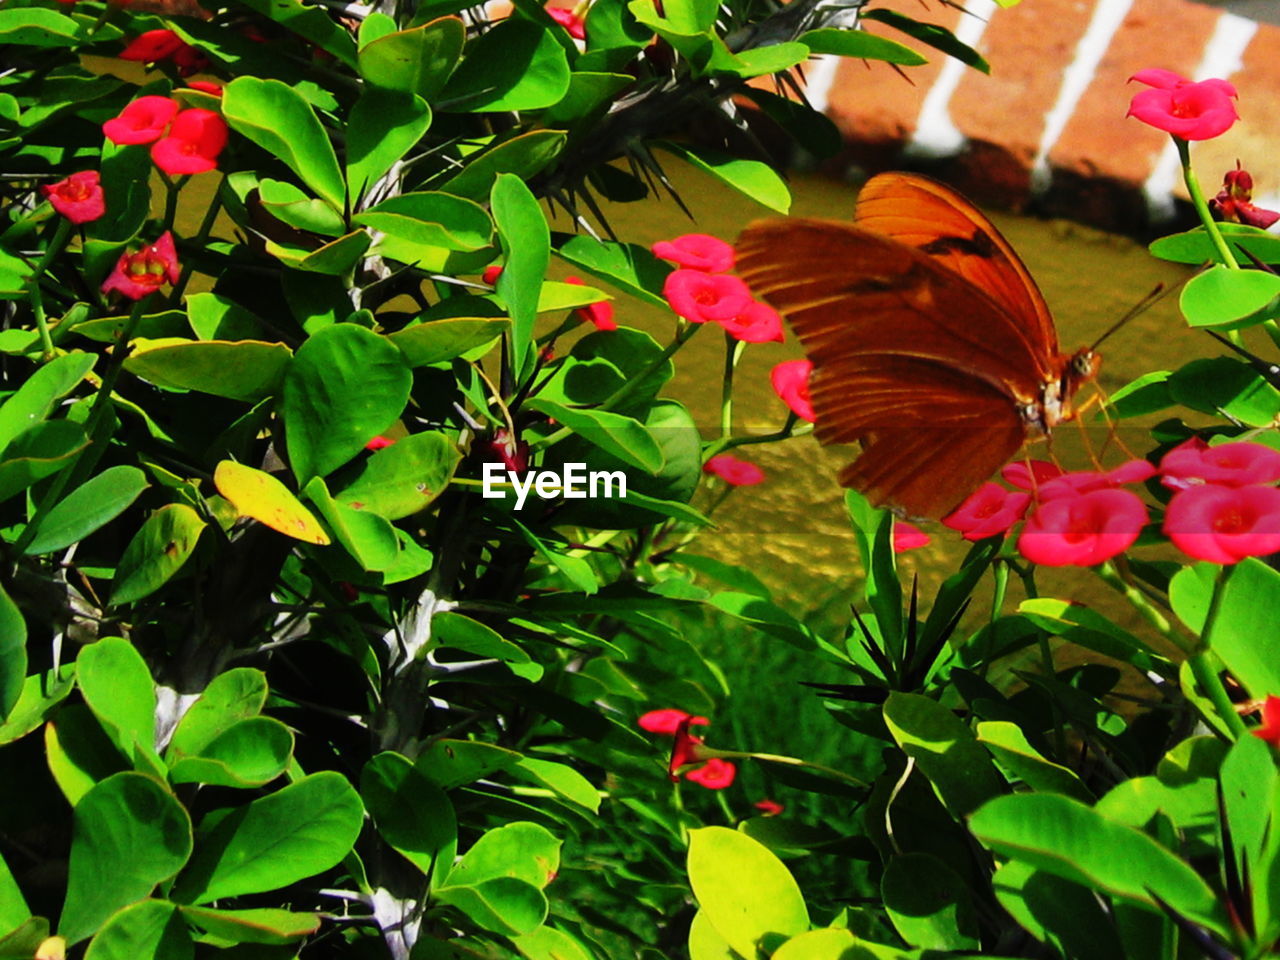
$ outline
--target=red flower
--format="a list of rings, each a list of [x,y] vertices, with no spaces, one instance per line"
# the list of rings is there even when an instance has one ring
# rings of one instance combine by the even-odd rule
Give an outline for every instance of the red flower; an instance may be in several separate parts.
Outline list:
[[[705,473],[719,476],[732,486],[746,486],[757,485],[765,480],[765,474],[758,466],[728,454],[719,454],[709,459],[702,468]]]
[[[221,84],[210,81],[195,80],[187,82],[187,87],[219,97],[223,96],[223,88]]]
[[[738,317],[754,300],[742,279],[728,275],[713,275],[694,269],[677,269],[668,275],[664,283],[664,295],[674,312],[692,322],[699,323],[710,321],[722,322]]]
[[[893,547],[895,554],[926,546],[931,542],[930,536],[911,523],[904,521],[898,520],[894,522],[892,533]]]
[[[1023,490],[1034,490],[1049,480],[1062,475],[1064,471],[1054,463],[1041,460],[1011,462],[1001,469],[1001,477],[1011,485]]]
[[[1280,747],[1280,697],[1269,694],[1261,708],[1261,725],[1251,730],[1254,735],[1262,739],[1273,746]]]
[[[719,238],[704,234],[686,234],[669,241],[658,241],[651,248],[655,256],[671,261],[682,267],[710,273],[722,273],[730,270],[734,267],[735,254],[732,246]]]
[[[752,343],[775,342],[784,342],[784,335],[781,317],[773,308],[762,302],[752,301],[742,312],[732,319],[721,321],[720,325],[734,338],[740,341]]]
[[[174,119],[168,135],[155,143],[151,150],[152,159],[161,170],[172,175],[201,173],[216,169],[218,156],[226,144],[228,137],[227,123],[214,111],[196,108],[182,111]]]
[[[986,482],[950,514],[942,519],[943,524],[962,533],[965,539],[975,541],[1006,533],[1025,514],[1031,498],[1029,494],[1011,492],[993,482]]]
[[[1060,496],[1118,487],[1126,483],[1135,483],[1145,481],[1157,473],[1155,466],[1144,460],[1133,460],[1109,471],[1079,471],[1063,473],[1046,481],[1037,488],[1038,499],[1043,502]]]
[[[752,805],[757,809],[761,811],[763,816],[776,816],[782,814],[785,809],[783,805],[769,798],[763,798]]]
[[[1202,482],[1234,487],[1280,481],[1280,452],[1270,447],[1247,441],[1228,442],[1211,448],[1196,437],[1169,451],[1161,461],[1160,470],[1163,485],[1179,491]]]
[[[528,468],[530,446],[527,441],[513,439],[505,428],[499,428],[487,444],[488,451],[490,455],[489,459],[502,462],[507,470],[516,473],[524,473]]]
[[[1237,159],[1236,169],[1226,172],[1223,189],[1209,201],[1209,206],[1215,215],[1226,221],[1242,223],[1262,229],[1267,229],[1280,219],[1280,213],[1255,206],[1251,201],[1253,183],[1251,175],[1241,167]]]
[[[1280,551],[1280,490],[1267,486],[1249,486],[1233,487],[1216,484],[1204,484],[1180,490],[1168,504],[1163,531],[1177,547],[1193,558],[1221,564],[1232,564],[1249,556],[1261,556]]]
[[[573,311],[576,316],[583,320],[591,322],[599,331],[612,331],[617,329],[617,323],[613,320],[614,312],[613,305],[607,301],[599,301]],[[564,279],[566,283],[576,285],[585,285],[584,281],[575,276],[569,276]]]
[[[491,286],[495,285],[504,268],[502,265],[493,264],[485,268],[482,275],[482,281]]]
[[[585,40],[585,22],[570,10],[563,8],[546,8],[546,12],[575,39]]]
[[[1154,87],[1134,95],[1127,115],[1186,140],[1207,140],[1222,134],[1239,118],[1232,101],[1237,96],[1236,88],[1225,80],[1215,79],[1193,82],[1167,70],[1147,69],[1129,78]]]
[[[686,779],[709,789],[725,789],[732,784],[736,776],[736,768],[734,764],[721,758],[710,758],[700,767],[692,770],[685,774]]]
[[[118,56],[124,60],[143,62],[153,62],[167,59],[187,44],[173,30],[163,29],[155,29],[143,33],[133,39]]]
[[[159,139],[179,109],[177,101],[167,97],[150,95],[138,98],[125,106],[120,115],[104,123],[103,128],[105,136],[117,145],[146,144]]]
[[[75,173],[53,185],[42,185],[41,189],[57,212],[75,224],[83,224],[97,219],[105,213],[105,198],[100,182],[100,173],[94,169]]]
[[[175,283],[179,280],[180,271],[172,234],[167,230],[156,242],[134,253],[122,253],[113,271],[100,288],[105,293],[115,290],[132,300],[140,300],[156,290],[166,282]]]
[[[663,708],[645,713],[638,720],[638,725],[648,732],[657,733],[671,736],[675,736],[682,721],[689,719],[691,724],[708,725],[709,719],[699,716],[692,716],[686,712],[675,708]]]
[[[394,445],[395,441],[386,437],[378,435],[372,438],[365,444],[365,449],[374,452],[384,449],[389,446]]]
[[[800,418],[813,423],[816,419],[809,394],[809,381],[813,368],[812,362],[806,359],[783,362],[775,366],[771,373],[771,385],[783,402]]]
[[[203,71],[209,67],[210,62],[207,56],[199,49],[191,45],[185,44],[172,54],[171,59],[177,69],[178,74],[183,77],[188,77]]]
[[[1018,540],[1018,549],[1026,559],[1044,566],[1094,566],[1124,551],[1136,540],[1147,519],[1146,507],[1133,492],[1116,489],[1098,489],[1086,493],[1062,495],[1041,504],[1028,520]]]

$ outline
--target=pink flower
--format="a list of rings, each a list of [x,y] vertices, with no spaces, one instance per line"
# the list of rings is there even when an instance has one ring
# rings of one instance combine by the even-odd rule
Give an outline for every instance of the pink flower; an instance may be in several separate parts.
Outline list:
[[[221,84],[211,81],[206,81],[196,80],[187,82],[187,87],[215,96],[220,97],[223,95],[223,88]]]
[[[218,156],[227,143],[228,127],[220,115],[213,111],[196,108],[178,112],[167,136],[157,141],[151,148],[152,159],[161,170],[170,175],[194,174],[216,170]]]
[[[156,29],[147,31],[134,38],[118,55],[119,59],[141,62],[153,62],[167,59],[187,44],[174,31],[166,29]]]
[[[42,185],[41,189],[55,210],[74,224],[83,224],[100,218],[105,212],[105,200],[99,173],[96,169],[78,172],[55,184]]]
[[[1160,470],[1163,485],[1176,490],[1187,488],[1201,482],[1235,487],[1253,484],[1270,483],[1280,480],[1280,452],[1270,447],[1247,441],[1237,441],[1210,447],[1196,437],[1169,451],[1161,461]]]
[[[117,145],[145,144],[159,139],[179,109],[177,101],[167,97],[150,95],[138,98],[128,104],[117,117],[103,123],[104,135]]]
[[[732,319],[721,321],[720,325],[734,338],[740,341],[752,343],[775,342],[784,342],[784,335],[781,317],[776,310],[764,303],[753,300],[742,312]]]
[[[1022,518],[1030,502],[1030,495],[1026,493],[1014,493],[993,482],[987,481],[950,514],[942,519],[943,524],[962,533],[966,540],[976,541],[1003,534]]]
[[[1034,490],[1049,480],[1062,475],[1064,471],[1054,463],[1041,460],[1033,460],[1028,462],[1020,461],[1010,463],[1001,469],[1001,477],[1011,485],[1023,490]]]
[[[700,749],[704,741],[688,732],[691,725],[708,725],[705,717],[693,716],[675,708],[666,708],[648,712],[640,717],[638,722],[642,729],[652,732],[675,737],[668,765],[668,774],[672,782],[678,782],[680,769],[690,764],[701,763],[702,767],[685,773],[685,778],[709,789],[722,789],[731,785],[736,775],[736,769],[733,764],[721,758],[708,756]]]
[[[710,273],[722,273],[730,270],[734,267],[735,254],[732,246],[719,238],[705,234],[686,234],[669,241],[658,241],[651,248],[655,256],[675,263],[679,266]]]
[[[572,38],[584,41],[586,36],[584,21],[570,10],[563,8],[553,8],[547,7],[546,11],[557,23],[564,27]]]
[[[1029,518],[1018,540],[1018,549],[1026,559],[1044,566],[1094,566],[1126,550],[1137,538],[1147,519],[1146,507],[1133,492],[1116,489],[1098,489],[1087,493],[1062,495],[1041,504]]]
[[[736,776],[736,768],[734,764],[721,758],[709,758],[701,767],[694,769],[685,774],[686,779],[696,783],[708,789],[725,789],[733,783]]]
[[[503,265],[492,264],[484,269],[482,276],[482,281],[491,286],[495,285],[499,277],[503,271]]]
[[[1142,482],[1157,474],[1155,466],[1144,460],[1133,460],[1109,471],[1078,471],[1061,474],[1045,481],[1037,490],[1038,499],[1043,502],[1060,496],[1118,487],[1124,484]]]
[[[771,370],[771,383],[774,390],[790,410],[800,418],[813,423],[816,419],[809,394],[809,381],[813,368],[812,362],[806,359],[781,362]]]
[[[783,805],[769,798],[764,798],[752,804],[756,809],[760,810],[763,816],[776,816],[782,814],[785,809]]]
[[[583,320],[591,322],[599,331],[612,331],[617,329],[617,323],[613,320],[614,312],[613,305],[607,301],[600,301],[578,309],[574,311],[574,315]],[[584,281],[575,276],[569,276],[564,279],[566,283],[576,285],[585,285]]]
[[[899,553],[926,546],[931,542],[930,536],[911,523],[904,521],[898,520],[893,523],[892,535],[894,552]]]
[[[365,444],[365,449],[375,452],[395,444],[395,440],[382,436],[375,436]]]
[[[111,274],[102,285],[102,292],[117,291],[131,300],[140,300],[156,290],[166,282],[175,283],[180,279],[180,270],[172,234],[167,230],[156,242],[133,253],[123,252]]]
[[[1215,215],[1226,221],[1242,223],[1262,229],[1267,229],[1280,219],[1280,213],[1255,206],[1251,201],[1253,182],[1251,175],[1241,167],[1237,159],[1236,168],[1225,173],[1223,189],[1209,201],[1209,206]]]
[[[1150,69],[1141,71],[1131,78],[1154,88],[1137,93],[1132,99],[1127,115],[1185,140],[1207,140],[1222,134],[1239,118],[1232,101],[1238,96],[1235,87],[1225,80],[1215,79],[1193,82],[1167,70]]]
[[[765,473],[757,466],[726,453],[713,456],[704,464],[702,469],[706,473],[718,476],[731,486],[746,486],[757,485],[765,480]]]
[[[1273,746],[1280,747],[1280,697],[1273,695],[1268,695],[1261,708],[1261,725],[1250,730],[1252,734],[1262,739]]]
[[[699,323],[710,321],[720,322],[733,319],[743,312],[754,300],[742,279],[728,275],[713,275],[691,269],[677,269],[668,275],[664,283],[664,295],[674,312],[692,322]]]
[[[685,711],[674,708],[664,708],[647,712],[640,717],[637,722],[640,727],[648,732],[672,736],[676,735],[683,720],[689,719],[691,724],[708,725],[709,719],[699,716],[692,716]]]
[[[1280,490],[1269,486],[1225,486],[1210,483],[1186,488],[1177,492],[1167,506],[1163,530],[1178,548],[1193,558],[1221,564],[1233,564],[1249,556],[1262,556],[1280,551]]]

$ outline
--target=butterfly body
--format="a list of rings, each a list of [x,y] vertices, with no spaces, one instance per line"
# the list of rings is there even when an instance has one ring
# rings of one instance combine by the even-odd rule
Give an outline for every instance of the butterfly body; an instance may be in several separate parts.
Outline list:
[[[814,219],[769,220],[749,226],[737,242],[737,270],[754,292],[788,318],[815,367],[809,390],[817,418],[814,431],[823,444],[859,442],[863,453],[840,473],[841,482],[908,516],[928,518],[945,515],[1019,450],[1031,429],[1045,434],[1074,415],[1073,397],[1080,384],[1096,375],[1099,359],[1087,348],[1068,355],[1060,351],[1052,318],[1028,271],[992,224],[956,192],[923,177],[888,173],[871,179],[862,192],[853,223]]]

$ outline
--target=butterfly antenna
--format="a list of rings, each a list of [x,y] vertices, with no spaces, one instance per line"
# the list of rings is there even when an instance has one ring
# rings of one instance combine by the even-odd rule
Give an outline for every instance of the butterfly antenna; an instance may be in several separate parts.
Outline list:
[[[1090,346],[1089,350],[1096,350],[1099,345],[1128,323],[1149,309],[1180,286],[1181,284],[1167,288],[1163,283],[1159,283],[1108,329]]]

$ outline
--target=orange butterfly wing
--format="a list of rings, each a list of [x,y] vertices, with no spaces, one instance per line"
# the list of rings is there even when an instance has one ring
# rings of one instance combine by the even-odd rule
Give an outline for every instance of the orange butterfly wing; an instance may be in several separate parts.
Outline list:
[[[1052,319],[1016,255],[988,222],[956,197],[955,212],[940,218],[950,193],[921,178],[895,177],[928,196],[916,209],[913,198],[873,192],[865,218],[861,202],[857,223],[799,219],[767,221],[749,226],[737,243],[738,272],[755,292],[788,318],[816,369],[809,389],[817,417],[816,434],[823,444],[859,441],[862,454],[840,474],[842,484],[862,490],[874,503],[890,505],[916,517],[938,517],[948,512],[1019,450],[1026,433],[1020,409],[1040,402],[1043,384],[1062,374]],[[932,218],[940,222],[931,236],[925,226]],[[1006,290],[1014,290],[1012,305],[1003,301]]]

